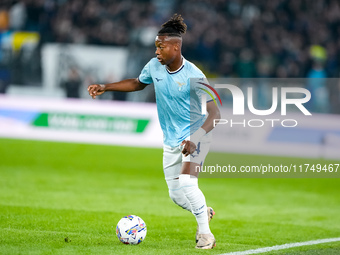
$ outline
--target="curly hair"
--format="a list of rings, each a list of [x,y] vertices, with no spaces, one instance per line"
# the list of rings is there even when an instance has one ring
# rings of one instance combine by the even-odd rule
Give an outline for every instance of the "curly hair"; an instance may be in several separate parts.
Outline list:
[[[174,14],[171,18],[171,19],[164,23],[158,33],[158,35],[174,36],[181,37],[182,34],[186,34],[185,33],[187,29],[187,25],[184,22],[182,16],[179,14]]]

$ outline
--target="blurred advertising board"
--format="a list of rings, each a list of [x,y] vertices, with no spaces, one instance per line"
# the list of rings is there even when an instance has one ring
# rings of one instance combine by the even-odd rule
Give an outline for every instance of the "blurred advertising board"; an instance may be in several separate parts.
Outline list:
[[[250,112],[245,112],[245,115],[241,117],[232,117],[232,110],[229,108],[222,108],[221,113],[223,120],[216,127],[213,134],[213,141],[210,147],[211,151],[251,154],[257,154],[300,157],[309,158],[325,158],[340,159],[340,116],[329,114],[314,114],[311,116],[302,116],[297,113],[291,113],[288,118],[283,118],[279,114],[275,114],[270,117],[266,116],[258,116],[254,117]]]
[[[113,101],[95,101],[76,99],[49,99],[0,96],[0,137],[44,140],[74,142],[106,144],[149,147],[162,147],[162,133],[158,121],[157,112],[155,104],[145,103],[111,102]]]

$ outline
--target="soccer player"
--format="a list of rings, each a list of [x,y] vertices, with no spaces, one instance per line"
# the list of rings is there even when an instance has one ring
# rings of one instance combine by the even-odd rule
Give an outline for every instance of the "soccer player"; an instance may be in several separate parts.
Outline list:
[[[153,82],[155,88],[157,108],[161,127],[163,132],[163,166],[165,177],[169,190],[169,194],[174,203],[193,213],[197,220],[196,249],[212,249],[216,242],[214,236],[210,231],[209,222],[215,213],[211,207],[207,207],[204,195],[198,186],[198,170],[202,165],[209,149],[214,119],[220,119],[220,111],[212,100],[206,103],[207,116],[197,114],[194,123],[190,116],[190,96],[193,90],[197,98],[202,98],[202,90],[192,88],[189,81],[193,78],[204,80],[205,76],[194,64],[186,60],[181,54],[182,36],[186,31],[187,26],[180,15],[175,14],[170,20],[163,24],[155,39],[156,57],[151,59],[145,66],[138,78],[128,79],[118,82],[106,84],[94,84],[89,86],[88,90],[93,99],[107,91],[119,91],[128,92],[141,90]],[[193,108],[201,108],[200,100],[191,100],[191,105],[195,104]]]

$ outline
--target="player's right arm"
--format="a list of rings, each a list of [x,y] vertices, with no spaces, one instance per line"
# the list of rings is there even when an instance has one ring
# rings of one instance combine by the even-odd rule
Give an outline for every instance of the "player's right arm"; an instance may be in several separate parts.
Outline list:
[[[132,79],[128,79],[113,83],[103,84],[93,84],[88,86],[88,91],[90,95],[94,99],[99,95],[103,94],[106,91],[113,91],[130,92],[142,90],[147,86],[147,84],[141,83],[138,78],[134,78]]]

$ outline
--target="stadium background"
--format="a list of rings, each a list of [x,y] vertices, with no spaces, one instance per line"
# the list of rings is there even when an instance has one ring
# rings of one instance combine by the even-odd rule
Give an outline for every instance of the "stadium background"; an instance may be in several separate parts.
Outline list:
[[[3,0],[0,4],[0,154],[2,158],[0,165],[0,201],[1,213],[0,254],[152,254],[161,252],[167,254],[193,254],[194,219],[174,206],[168,197],[162,171],[161,135],[154,106],[154,92],[152,86],[138,93],[107,93],[96,102],[91,100],[86,91],[88,85],[95,82],[109,82],[138,76],[141,69],[154,54],[154,37],[160,26],[174,13],[181,13],[189,27],[183,45],[183,55],[202,69],[209,79],[232,78],[326,78],[332,82],[310,87],[312,94],[323,95],[308,109],[326,123],[326,128],[315,122],[305,124],[316,132],[304,134],[308,139],[303,150],[309,157],[289,157],[281,151],[274,156],[256,155],[256,150],[248,151],[243,147],[234,152],[232,148],[223,157],[236,166],[243,164],[339,164],[339,140],[340,86],[338,80],[340,72],[340,5],[338,1],[279,0],[269,1],[230,0],[196,1],[124,1],[36,0],[14,1]],[[339,179],[245,179],[213,178],[200,180],[207,199],[219,214],[211,225],[219,243],[213,254],[340,236],[339,199]],[[122,246],[114,236],[114,225],[123,215],[135,213],[145,220],[150,229],[145,243],[137,247]],[[340,245],[335,243],[298,248],[270,254],[340,254]],[[259,102],[270,102],[267,85],[258,88]],[[289,152],[300,144],[293,143],[282,151]],[[96,123],[110,123],[105,128]],[[231,105],[231,98],[226,97],[227,105]],[[70,140],[77,143],[62,143]]]
[[[144,65],[154,53],[154,34],[161,24],[172,14],[177,12],[183,15],[188,25],[188,29],[183,46],[183,55],[201,67],[208,77],[238,77],[242,78],[255,77],[299,78],[306,77],[339,77],[340,67],[339,59],[340,47],[338,38],[340,13],[338,1],[289,1],[285,0],[265,1],[219,1],[101,1],[97,0],[87,1],[74,0],[66,1],[41,0],[13,1],[6,0],[1,2],[1,42],[2,48],[0,61],[2,86],[1,91],[4,91],[7,84],[42,86],[42,71],[41,50],[47,43],[53,43],[127,47],[129,51],[129,67],[123,75],[129,77],[136,77]],[[86,77],[83,70],[79,70],[82,81],[88,85],[88,79],[108,80],[114,77],[99,77],[95,70],[92,77]],[[31,45],[25,42],[25,35],[14,35],[20,31],[38,32],[36,39],[30,38]],[[339,113],[338,98],[332,92],[331,102],[333,107],[328,111]],[[79,68],[80,63],[69,63],[72,67]],[[154,97],[150,95],[142,99],[152,101]],[[117,95],[115,99],[126,99],[123,95]],[[62,74],[66,80],[66,74]]]

